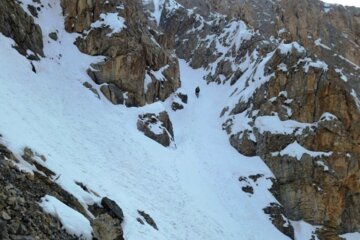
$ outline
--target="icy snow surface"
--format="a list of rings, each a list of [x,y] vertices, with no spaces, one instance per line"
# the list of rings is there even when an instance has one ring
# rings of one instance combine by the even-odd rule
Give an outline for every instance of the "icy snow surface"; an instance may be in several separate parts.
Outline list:
[[[60,219],[64,229],[69,233],[78,237],[82,239],[92,240],[92,229],[89,220],[84,216],[75,210],[66,205],[53,196],[47,195],[41,199],[40,205],[46,213],[48,213]]]
[[[349,233],[341,235],[339,236],[346,239],[347,240],[359,240],[360,238],[360,233],[354,232],[356,233]]]

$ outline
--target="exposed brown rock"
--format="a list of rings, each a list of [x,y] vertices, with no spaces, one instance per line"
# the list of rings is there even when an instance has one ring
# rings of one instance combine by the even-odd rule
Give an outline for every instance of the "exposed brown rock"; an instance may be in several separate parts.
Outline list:
[[[119,104],[123,104],[125,103],[124,92],[119,89],[116,85],[112,84],[103,84],[100,89],[101,91],[109,101],[116,105]]]
[[[255,156],[256,154],[256,142],[255,142],[249,138],[249,136],[248,132],[243,132],[245,133],[238,133],[230,137],[230,144],[240,153],[246,156]]]
[[[150,113],[142,115],[139,116],[139,121],[138,119],[137,126],[138,130],[142,132],[148,137],[161,144],[166,147],[170,145],[173,140],[174,135],[173,132],[172,124],[167,113],[168,112],[162,112],[158,114],[158,115]]]
[[[177,102],[173,102],[171,106],[172,110],[175,111],[183,109],[185,107],[183,105]]]
[[[306,52],[292,52],[284,56],[277,50],[266,67],[267,75],[274,74],[270,81],[264,84],[248,99],[241,99],[233,109],[225,108],[221,116],[237,114],[247,112],[252,121],[249,126],[254,129],[241,132],[232,132],[232,119],[225,119],[224,128],[230,135],[230,144],[245,156],[260,156],[270,168],[277,179],[273,192],[282,205],[273,205],[263,210],[270,215],[275,226],[284,233],[293,238],[293,228],[283,225],[289,222],[285,218],[296,220],[304,219],[310,223],[323,226],[317,233],[320,239],[339,239],[337,234],[360,231],[360,183],[360,114],[351,92],[360,93],[359,76],[360,24],[359,9],[332,6],[329,11],[324,10],[324,3],[313,0],[248,1],[238,0],[178,0],[187,8],[197,7],[192,14],[182,7],[168,13],[165,7],[159,27],[148,21],[139,2],[130,0],[113,0],[106,4],[99,0],[62,0],[61,4],[66,18],[65,25],[66,31],[79,33],[83,36],[77,39],[76,44],[82,52],[96,56],[106,56],[105,60],[92,66],[87,72],[97,84],[102,84],[101,91],[112,103],[130,106],[140,106],[160,100],[164,100],[180,86],[178,62],[171,51],[175,50],[178,56],[189,61],[192,67],[206,67],[217,61],[213,71],[205,80],[220,83],[230,81],[231,85],[238,82],[243,73],[241,69],[233,69],[233,65],[240,65],[242,57],[256,49],[260,59],[276,48],[281,41],[286,43],[296,41],[306,48]],[[25,188],[30,186],[16,168],[3,159],[17,160],[11,151],[0,145],[0,163],[5,167],[0,169],[5,195],[0,194],[0,216],[6,223],[0,221],[0,237],[27,238],[34,232],[42,237],[53,232],[56,239],[68,239],[68,235],[59,229],[59,220],[37,213],[38,208],[33,203],[46,193],[51,192],[86,215],[85,211],[77,201],[57,187],[50,179],[38,174],[26,177],[35,187],[35,197],[26,194]],[[25,55],[28,48],[36,54],[28,58],[36,59],[43,55],[41,30],[15,1],[1,0],[0,5],[0,32],[14,39],[19,52]],[[226,53],[216,53],[216,43],[205,40],[209,34],[218,36],[233,19],[242,20],[259,32],[250,39],[243,42],[239,49],[232,48]],[[140,117],[136,127],[147,136],[168,147],[173,140],[173,130],[168,114],[164,112],[159,114],[145,114]],[[290,134],[261,132],[253,126],[257,117],[276,115],[283,121],[290,120],[313,125],[301,131],[295,130]],[[106,213],[97,216],[93,223],[95,237],[109,239],[122,235],[120,224],[124,215],[116,210],[119,222]],[[90,25],[100,19],[100,13],[115,12],[126,19],[126,27],[123,31],[109,35],[111,31],[108,27],[93,29]],[[315,158],[306,153],[300,159],[274,154],[295,141],[305,148],[312,151],[333,152],[329,155]],[[5,204],[14,207],[19,205],[23,213],[28,208],[36,213],[30,220],[51,223],[44,226],[34,226],[24,220],[26,224],[21,223],[17,210],[5,209]],[[329,65],[328,70],[313,67],[304,72],[304,63],[298,61],[306,57],[322,59]],[[34,159],[34,153],[25,149],[23,158],[48,176],[56,175]],[[226,14],[210,24],[202,20],[196,13],[202,14],[205,20],[211,19],[210,10]],[[335,69],[340,67],[348,79],[346,83]],[[284,63],[289,68],[287,72],[278,70],[279,63]],[[36,18],[38,9],[28,5],[29,10]],[[322,119],[325,112],[334,115],[335,119]],[[248,185],[242,188],[250,194],[254,189]],[[139,212],[148,223],[149,215]],[[174,102],[174,110],[183,106]],[[107,209],[115,209],[110,200]],[[220,41],[225,43],[228,36],[223,36]],[[152,126],[158,127],[159,132],[152,131]],[[8,178],[12,180],[16,186],[9,185]],[[183,103],[187,103],[187,98],[180,96]],[[274,35],[277,41],[267,41]],[[258,176],[254,175],[251,179],[256,182]],[[23,199],[31,201],[27,206]],[[254,79],[247,79],[246,85]]]
[[[93,230],[93,235],[94,239],[101,240],[123,240],[123,234],[121,224],[119,219],[115,219],[110,216],[111,215],[104,213],[106,214],[99,215],[98,217],[91,221],[91,223]]]
[[[33,152],[30,148],[26,147],[24,148],[24,152],[22,156],[23,159],[32,165],[39,171],[43,173],[47,176],[50,177],[54,177],[56,174],[54,172],[47,168],[43,166],[41,162],[35,159],[35,157],[44,161],[45,157],[36,153]]]
[[[176,47],[177,55],[189,61],[192,67],[206,67],[218,60],[215,74],[207,76],[206,80],[220,83],[230,80],[232,85],[241,78],[242,71],[230,69],[230,63],[241,63],[242,57],[256,49],[262,57],[275,49],[282,40],[286,43],[296,41],[306,48],[306,51],[294,51],[284,56],[277,50],[266,67],[268,74],[274,73],[276,77],[259,88],[247,103],[242,98],[233,109],[224,109],[222,116],[229,112],[234,115],[245,112],[255,120],[257,116],[277,114],[281,120],[293,120],[305,123],[317,122],[316,126],[306,129],[303,133],[286,135],[266,132],[260,134],[254,129],[255,139],[250,140],[248,132],[232,132],[232,118],[227,119],[223,127],[230,135],[230,143],[241,153],[248,156],[260,155],[278,178],[279,189],[277,197],[284,206],[284,215],[294,220],[303,219],[311,223],[325,226],[318,232],[321,239],[337,239],[340,233],[359,231],[357,216],[358,208],[355,207],[357,200],[356,194],[359,190],[354,179],[358,178],[360,125],[359,110],[351,93],[353,88],[356,93],[360,94],[360,86],[358,82],[359,70],[359,59],[356,55],[359,51],[359,9],[333,6],[328,12],[322,2],[313,0],[295,1],[297,0],[271,1],[256,0],[250,1],[216,0],[195,1],[179,0],[187,8],[197,8],[193,11],[206,19],[211,19],[208,12],[212,10],[224,14],[228,17],[220,18],[210,26],[193,13],[189,14],[186,9],[181,7],[165,14],[168,18],[162,17],[160,25],[164,32],[159,39],[169,48]],[[224,58],[220,60],[213,43],[203,40],[211,34],[219,36],[231,17],[243,20],[261,33],[244,42],[239,50],[231,49],[226,55],[230,60]],[[315,159],[305,154],[300,161],[290,157],[275,157],[270,153],[280,151],[296,140],[303,146],[311,151],[333,152],[332,156],[319,159]],[[324,60],[328,66],[328,70],[317,68],[311,68],[306,72],[300,60],[307,57]],[[337,117],[330,121],[321,120],[322,115],[327,112]],[[346,74],[347,82],[343,81],[335,70],[340,67]],[[278,70],[279,63],[285,63],[288,68],[287,72]],[[278,36],[279,43],[269,43],[270,36]],[[224,81],[220,80],[219,75],[226,76]],[[202,25],[201,29],[196,29],[198,25]],[[323,46],[315,43],[320,41]],[[280,94],[286,92],[287,96]],[[346,60],[352,61],[355,65]]]
[[[100,99],[100,96],[97,90],[88,82],[84,82],[83,85],[83,86],[91,91]],[[106,95],[105,92],[104,95]]]
[[[292,69],[286,74],[278,71],[273,79],[259,88],[251,99],[254,110],[258,109],[258,116],[271,115],[276,111],[281,120],[291,119],[299,122],[312,123],[316,122],[318,124],[299,133],[295,132],[289,135],[266,132],[262,133],[255,130],[256,142],[256,152],[267,164],[273,172],[277,179],[276,185],[278,190],[276,196],[283,205],[285,215],[293,220],[303,219],[312,224],[325,226],[319,232],[320,239],[337,239],[339,234],[347,232],[359,231],[359,220],[357,214],[359,207],[355,206],[358,201],[357,193],[360,189],[356,179],[360,177],[359,161],[359,136],[360,112],[349,92],[348,87],[344,82],[338,79],[332,70],[326,71],[311,67],[306,74],[301,64],[297,67]],[[274,156],[272,152],[279,152],[295,140],[309,150],[321,152],[333,152],[329,157],[313,157],[304,153],[300,161],[289,156]],[[240,139],[234,142],[234,138],[231,138],[232,143],[240,152],[245,152],[247,144]],[[294,56],[280,59],[290,66],[298,61],[301,56],[295,54]],[[288,115],[282,109],[284,105],[292,109],[292,114]],[[324,113],[330,113],[335,116],[331,118],[322,117]],[[286,97],[280,94],[286,91]],[[268,95],[266,99],[262,96]],[[276,61],[276,54],[273,61]]]
[[[179,69],[177,59],[172,56],[171,52],[160,46],[154,39],[155,39],[146,26],[147,21],[138,2],[127,0],[122,1],[118,0],[110,1],[109,4],[102,4],[101,1],[72,1],[62,0],[62,4],[66,18],[65,27],[67,31],[83,33],[88,30],[89,32],[76,40],[76,44],[82,52],[92,55],[102,55],[107,57],[106,61],[95,64],[89,70],[89,74],[96,83],[101,84],[105,83],[112,84],[127,95],[126,106],[142,106],[146,103],[152,103],[159,100],[163,101],[180,86]],[[124,17],[126,26],[121,32],[110,35],[107,27],[92,29],[91,24],[100,19],[100,14],[106,12],[115,12]],[[159,71],[164,76],[163,79],[157,79],[154,73]],[[108,98],[112,89],[104,89]],[[117,105],[119,101],[110,97],[111,101]],[[150,79],[151,82],[147,82],[145,87],[145,78]],[[125,7],[124,9],[116,7],[120,5]]]
[[[294,231],[293,227],[290,222],[290,221],[285,218],[285,213],[283,207],[276,203],[272,203],[267,207],[263,209],[265,213],[269,215],[272,222],[279,230],[280,231],[292,239],[294,239]]]
[[[72,195],[65,191],[55,183],[47,177],[37,172],[33,175],[29,173],[21,172],[15,164],[16,162],[14,156],[9,149],[0,144],[0,239],[50,239],[71,240],[76,238],[65,232],[59,219],[44,213],[39,205],[40,199],[46,195],[50,195],[54,196],[64,203],[80,212],[87,217],[87,213],[81,204]]]
[[[122,210],[115,201],[112,200],[106,197],[104,197],[101,201],[102,206],[107,210],[110,214],[111,215],[119,220],[121,224],[124,218],[124,215]]]
[[[44,56],[43,50],[43,46],[42,33],[41,29],[38,25],[34,23],[33,17],[28,15],[16,1],[10,0],[2,0],[0,3],[0,32],[6,36],[11,38],[15,41],[17,45],[15,47],[22,55],[27,56],[27,50],[31,50],[35,55],[31,56],[32,59],[39,59],[40,56]]]

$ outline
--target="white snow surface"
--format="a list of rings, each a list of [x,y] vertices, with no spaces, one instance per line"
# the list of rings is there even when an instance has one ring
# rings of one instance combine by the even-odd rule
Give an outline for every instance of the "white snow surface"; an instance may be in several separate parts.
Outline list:
[[[344,81],[347,82],[348,80],[348,79],[344,73],[343,74],[343,69],[337,68],[335,69],[336,73],[339,73],[340,74],[340,78]]]
[[[97,21],[91,24],[91,27],[94,28],[100,28],[105,26],[110,28],[111,29],[111,33],[108,33],[107,36],[112,36],[113,34],[121,32],[126,27],[124,18],[118,15],[118,13],[103,13],[101,14],[100,15],[100,20]]]
[[[99,202],[100,198],[82,190],[74,181],[81,182],[101,196],[107,196],[116,201],[125,213],[124,236],[126,240],[149,239],[180,239],[217,239],[238,240],[289,239],[274,227],[262,209],[276,199],[267,191],[272,182],[266,178],[274,176],[260,158],[242,156],[230,146],[228,136],[221,129],[222,120],[218,117],[226,102],[225,95],[230,95],[232,90],[228,84],[219,86],[212,84],[208,85],[202,80],[205,70],[192,70],[184,61],[180,62],[182,85],[180,91],[189,94],[189,101],[184,110],[175,112],[170,111],[171,99],[164,103],[156,103],[140,108],[127,108],[123,106],[114,106],[103,97],[99,100],[93,93],[82,86],[83,81],[91,81],[85,72],[91,63],[101,61],[101,57],[92,57],[81,54],[73,43],[78,35],[65,33],[61,8],[58,0],[42,0],[44,7],[36,21],[41,25],[43,34],[45,58],[38,62],[33,62],[38,74],[32,73],[29,61],[12,49],[13,41],[0,34],[0,54],[7,57],[0,57],[0,107],[1,111],[0,130],[6,145],[17,154],[21,154],[25,146],[31,147],[34,151],[45,155],[47,159],[46,166],[58,174],[56,182],[77,197],[82,204]],[[156,113],[168,109],[174,127],[176,148],[166,148],[146,137],[136,129],[136,122],[139,114],[151,112]],[[246,176],[259,173],[265,176],[254,189],[254,194],[250,197],[242,191],[238,180],[239,176]],[[150,214],[159,227],[159,231],[137,222],[138,209],[143,210]],[[48,33],[58,30],[59,41],[49,41]],[[257,78],[263,81],[263,63],[259,63]],[[66,209],[60,203],[48,197],[52,205],[57,205],[56,209]],[[196,86],[201,87],[201,95],[198,100],[193,94]],[[85,224],[77,230],[84,232],[89,230]],[[71,220],[66,219],[64,225],[71,224]]]
[[[328,66],[324,61],[318,60],[314,61],[310,58],[304,58],[306,59],[301,59],[297,62],[300,63],[305,63],[303,67],[306,73],[308,72],[310,67],[313,68],[319,68],[323,70],[324,71],[328,71]]]
[[[339,4],[347,6],[351,6],[360,7],[360,1],[358,0],[321,0],[324,2],[332,4]]]
[[[293,42],[288,44],[282,43],[280,44],[278,48],[279,49],[281,54],[287,54],[291,53],[291,51],[295,50],[300,53],[306,52],[305,48],[301,46],[298,42]]]
[[[56,198],[49,195],[44,196],[39,204],[45,212],[58,218],[61,222],[64,228],[69,234],[74,235],[81,239],[92,240],[92,228],[88,219],[80,213],[73,209],[68,206]]]
[[[320,38],[314,41],[314,42],[316,46],[319,46],[325,49],[330,50],[331,50],[331,48],[321,42],[322,39]]]
[[[291,134],[295,132],[300,132],[307,127],[309,127],[312,125],[308,123],[303,123],[292,120],[281,121],[279,117],[277,116],[261,116],[256,118],[255,123],[255,127],[258,128],[259,132],[261,133],[268,132],[266,131],[276,134]]]
[[[279,152],[275,152],[271,154],[274,156],[279,156],[277,155],[284,156],[288,156],[298,159],[296,160],[301,160],[301,159],[304,154],[308,154],[310,156],[314,158],[319,157],[325,156],[329,156],[333,153],[311,151],[307,149],[302,146],[296,141],[287,146],[282,150]]]
[[[339,236],[347,240],[359,240],[360,238],[360,233],[356,232],[352,233],[349,233],[341,235]]]
[[[328,112],[325,112],[325,114],[324,112],[320,118],[320,121],[331,121],[339,119],[334,115]]]
[[[318,240],[317,236],[316,236],[315,232],[318,227],[314,226],[313,226],[302,220],[300,221],[290,221],[294,229],[295,240],[306,240],[313,239],[312,236],[314,236],[314,240]]]

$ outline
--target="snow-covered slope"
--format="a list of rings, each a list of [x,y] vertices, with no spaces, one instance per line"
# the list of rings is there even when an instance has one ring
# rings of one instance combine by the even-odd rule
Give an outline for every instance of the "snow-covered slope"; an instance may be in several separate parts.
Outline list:
[[[40,195],[38,204],[43,211],[57,217],[65,229],[77,238],[91,239],[91,230],[95,231],[94,218],[99,219],[91,204],[105,205],[101,202],[104,196],[116,201],[125,214],[122,228],[125,239],[224,239],[228,240],[273,239],[320,239],[358,230],[359,217],[347,212],[356,209],[357,192],[360,187],[356,171],[359,151],[359,112],[357,59],[329,43],[329,39],[316,35],[316,41],[302,42],[301,37],[312,39],[309,35],[292,38],[283,26],[291,16],[293,9],[289,7],[294,1],[284,2],[285,23],[278,15],[277,10],[264,8],[263,14],[276,18],[282,28],[275,29],[275,37],[261,27],[253,29],[248,22],[257,23],[248,13],[266,3],[257,0],[245,1],[245,15],[234,19],[223,10],[229,3],[219,4],[219,12],[203,17],[202,13],[218,3],[211,1],[163,0],[142,0],[144,9],[129,0],[105,1],[97,11],[87,9],[92,3],[80,4],[69,1],[47,0],[38,1],[24,0],[19,3],[28,14],[32,14],[42,30],[44,56],[38,61],[31,61],[14,50],[15,41],[0,33],[0,158],[3,145],[9,148],[21,161],[16,165],[26,172],[38,171],[22,154],[29,148],[38,155],[34,160],[55,173],[50,179],[75,196],[86,210],[65,204],[53,195]],[[169,114],[175,139],[167,149],[144,135],[137,124],[140,115],[154,116],[165,111]],[[117,104],[125,101],[114,101],[112,94],[118,90],[122,98],[129,98],[128,88],[134,83],[140,102],[127,106],[144,106],[130,108],[110,103],[107,98]],[[156,222],[156,227],[141,223],[138,218],[141,211],[148,213]],[[182,102],[184,109],[175,112],[173,104],[186,94],[188,100]],[[127,79],[125,88],[121,79],[129,76],[140,67],[139,78]],[[111,74],[121,68],[120,64],[128,64],[126,74]],[[187,60],[179,59],[181,88],[178,80],[177,55]],[[357,239],[358,233],[341,235],[348,239]],[[105,80],[93,76],[98,72],[107,76]],[[338,56],[347,64],[331,62]],[[134,65],[140,54],[144,64]],[[38,10],[30,8],[27,4],[42,6]],[[196,97],[194,90],[200,86],[200,96]],[[64,24],[67,31],[82,32],[82,35],[64,31]],[[250,3],[261,3],[248,10]],[[270,0],[271,6],[283,2]],[[91,74],[96,83],[92,82],[87,72]],[[120,44],[126,45],[125,49],[117,48]],[[80,50],[96,56],[84,55]],[[75,13],[73,7],[82,8]],[[359,48],[355,40],[351,43]]]
[[[100,198],[82,190],[74,181],[81,182],[100,196],[108,196],[116,201],[122,208],[125,214],[124,231],[124,239],[288,239],[275,228],[262,209],[275,200],[269,192],[271,173],[259,157],[248,158],[241,156],[229,145],[226,133],[222,131],[219,113],[225,104],[223,96],[231,93],[229,86],[206,85],[202,78],[206,71],[190,69],[185,61],[181,62],[181,74],[183,87],[179,90],[189,95],[189,103],[185,106],[185,110],[171,113],[175,132],[176,147],[165,148],[142,135],[136,128],[137,116],[142,113],[170,110],[170,102],[157,103],[140,108],[127,108],[123,106],[114,106],[103,97],[99,100],[94,94],[83,87],[82,83],[90,80],[85,71],[90,63],[99,61],[101,57],[91,57],[81,54],[73,43],[77,35],[65,33],[63,19],[58,0],[44,1],[45,8],[39,14],[38,22],[42,28],[45,45],[44,50],[46,57],[37,62],[33,62],[37,73],[33,72],[29,61],[15,51],[12,47],[13,41],[0,34],[0,50],[1,54],[0,63],[2,71],[0,77],[0,131],[3,136],[2,140],[11,150],[20,155],[24,147],[28,146],[47,157],[46,167],[57,173],[55,181],[77,197],[84,205],[99,202]],[[238,177],[261,173],[264,177],[252,184],[255,190],[254,196],[242,191]],[[148,226],[140,225],[136,220],[138,209],[147,211],[156,221],[159,232]],[[54,31],[58,31],[59,41],[53,41],[47,36]],[[200,99],[196,98],[193,92],[198,84],[201,88]]]

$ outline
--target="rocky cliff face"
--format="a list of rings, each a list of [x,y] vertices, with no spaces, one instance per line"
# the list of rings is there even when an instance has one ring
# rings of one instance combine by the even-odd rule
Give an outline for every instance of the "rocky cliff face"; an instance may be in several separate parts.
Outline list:
[[[160,26],[165,34],[162,38],[168,47],[175,47],[177,55],[190,61],[194,68],[203,67],[208,70],[207,81],[221,83],[229,82],[235,87],[231,97],[236,104],[225,107],[223,112],[224,128],[230,136],[230,143],[242,154],[249,156],[260,156],[275,174],[273,193],[283,205],[285,216],[292,220],[305,220],[315,225],[324,226],[317,231],[319,239],[337,239],[340,233],[359,231],[358,213],[359,171],[360,122],[359,81],[360,71],[358,53],[360,49],[359,42],[359,9],[327,5],[318,1],[180,1],[186,8],[165,3]],[[205,13],[213,10],[221,14],[205,15]]]
[[[101,91],[115,104],[124,104],[128,106],[141,106],[147,103],[152,103],[159,100],[164,100],[180,86],[178,59],[173,55],[171,51],[165,49],[155,41],[152,33],[157,29],[149,29],[147,25],[147,21],[142,11],[141,5],[136,1],[114,0],[105,2],[101,1],[72,1],[62,0],[62,4],[66,18],[65,29],[70,32],[75,32],[83,34],[77,39],[76,43],[80,50],[85,53],[91,55],[100,55],[105,57],[104,62],[95,64],[88,70],[89,74],[97,84],[102,84]],[[114,17],[124,21],[124,25],[116,29],[108,24],[108,19]]]
[[[39,59],[40,56],[43,56],[43,44],[41,28],[35,24],[33,18],[26,13],[21,6],[13,1],[9,0],[5,0],[0,2],[0,32],[6,36],[12,38],[16,43],[15,48],[22,54],[33,60]]]

